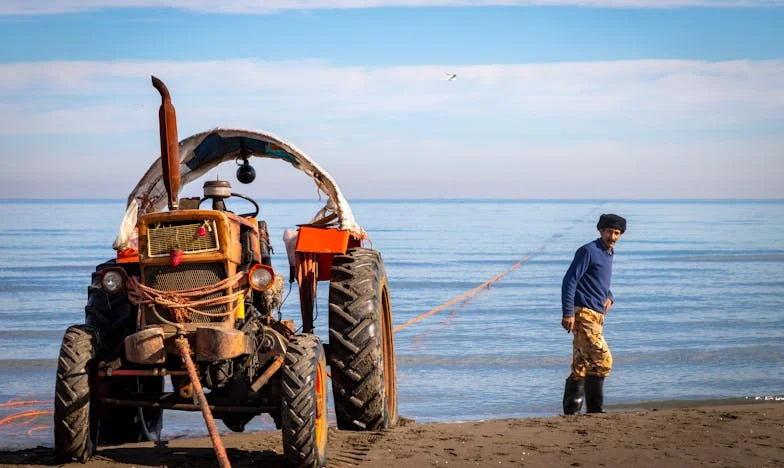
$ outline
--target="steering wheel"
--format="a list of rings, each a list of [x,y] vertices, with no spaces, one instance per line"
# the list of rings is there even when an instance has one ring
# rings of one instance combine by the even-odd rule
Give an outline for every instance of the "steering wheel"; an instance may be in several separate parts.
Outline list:
[[[245,195],[232,192],[230,196],[241,198],[249,202],[254,206],[255,210],[252,212],[241,214],[238,216],[256,218],[260,212],[260,208],[257,202],[251,198]]]
[[[249,202],[254,206],[255,210],[252,212],[245,213],[238,215],[244,217],[253,217],[253,218],[257,217],[260,211],[260,208],[257,202],[251,198],[245,195],[232,192],[230,195],[233,197],[241,198]],[[206,200],[212,200],[212,197],[205,197],[200,199],[199,204],[200,205]]]

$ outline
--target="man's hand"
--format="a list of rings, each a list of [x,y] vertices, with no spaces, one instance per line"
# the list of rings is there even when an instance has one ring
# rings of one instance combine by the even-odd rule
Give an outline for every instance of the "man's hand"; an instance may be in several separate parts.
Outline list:
[[[613,301],[609,298],[608,297],[605,301],[604,306],[604,314],[606,315],[609,311],[613,303]]]
[[[564,317],[563,316],[561,326],[568,332],[566,333],[571,333],[574,327],[575,318],[572,316],[570,317]]]

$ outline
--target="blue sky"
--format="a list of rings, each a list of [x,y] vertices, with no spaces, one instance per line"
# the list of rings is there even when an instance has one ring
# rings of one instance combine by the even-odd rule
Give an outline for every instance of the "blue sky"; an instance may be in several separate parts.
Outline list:
[[[149,83],[151,73],[166,81],[178,113],[180,139],[219,125],[264,130],[294,143],[330,172],[349,198],[784,198],[784,0],[556,0],[552,1],[392,0],[237,0],[228,11],[217,2],[176,0],[0,1],[0,163],[0,197],[124,198],[158,154],[157,121],[158,95]],[[257,162],[258,180],[245,191],[260,198],[311,197],[316,190],[305,176],[276,161]],[[233,167],[216,174],[233,181]],[[199,186],[188,186],[186,194],[198,194]],[[458,74],[455,81],[446,81],[446,72]]]

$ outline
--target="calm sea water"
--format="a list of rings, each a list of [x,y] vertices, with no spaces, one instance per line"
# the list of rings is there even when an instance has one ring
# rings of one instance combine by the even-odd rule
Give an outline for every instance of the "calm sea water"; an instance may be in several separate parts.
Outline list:
[[[616,301],[604,329],[616,363],[605,387],[608,405],[658,400],[778,396],[784,392],[784,201],[438,201],[352,201],[355,216],[384,256],[388,272],[395,325],[403,324],[488,280],[530,255],[530,259],[470,300],[441,311],[396,334],[400,415],[420,421],[455,421],[558,414],[571,354],[571,337],[560,328],[560,281],[577,247],[597,237],[595,223],[600,213],[615,212],[627,217],[629,227],[616,249],[613,284]],[[90,275],[96,264],[113,256],[111,246],[124,210],[124,201],[1,200],[0,205],[0,404],[0,447],[52,445],[50,414],[16,417],[23,411],[51,411],[57,353],[66,326],[81,322]],[[276,250],[272,261],[279,272],[288,273],[282,231],[309,220],[321,206],[319,201],[260,201]],[[200,414],[167,411],[164,420],[164,438],[206,434]],[[318,333],[326,340],[326,282],[319,289]],[[298,318],[298,298],[295,290],[284,303],[284,317]],[[247,430],[272,428],[268,419],[256,418]],[[34,403],[20,406],[8,404],[22,401]]]

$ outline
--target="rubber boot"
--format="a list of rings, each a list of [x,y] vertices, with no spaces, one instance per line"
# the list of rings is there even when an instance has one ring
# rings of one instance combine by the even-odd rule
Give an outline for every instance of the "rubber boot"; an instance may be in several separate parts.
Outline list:
[[[565,415],[570,415],[579,413],[582,407],[585,393],[584,379],[573,379],[571,375],[570,377],[566,379],[563,400],[563,410]]]
[[[598,376],[590,375],[585,377],[585,381],[586,413],[604,413],[603,406],[603,389],[604,377]]]

